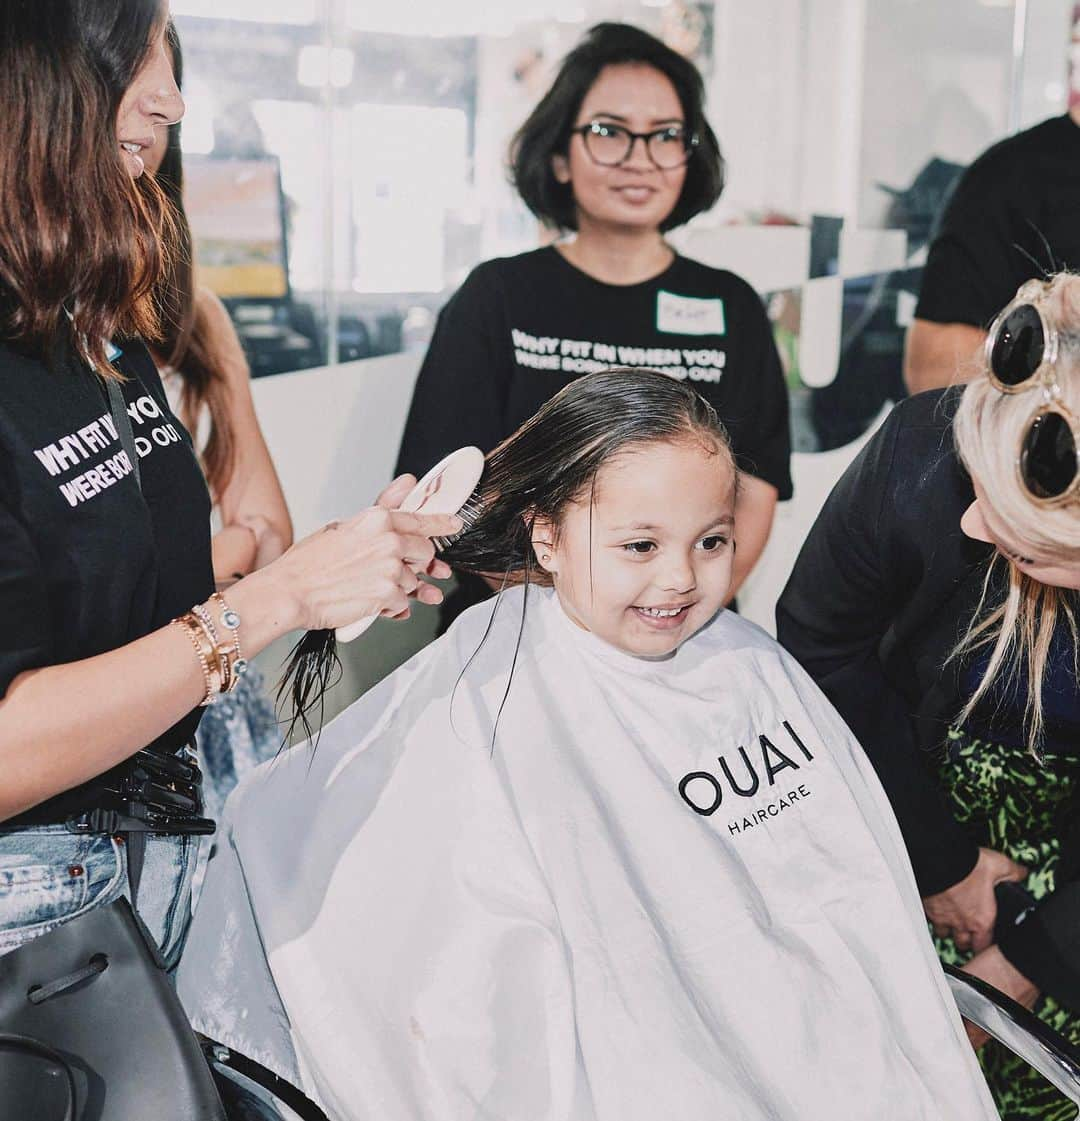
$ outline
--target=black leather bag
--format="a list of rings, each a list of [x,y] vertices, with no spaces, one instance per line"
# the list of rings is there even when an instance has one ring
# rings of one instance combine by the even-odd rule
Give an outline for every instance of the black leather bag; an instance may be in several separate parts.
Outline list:
[[[225,1112],[198,1042],[165,971],[156,946],[125,898],[80,916],[0,957],[0,1121],[226,1121]]]

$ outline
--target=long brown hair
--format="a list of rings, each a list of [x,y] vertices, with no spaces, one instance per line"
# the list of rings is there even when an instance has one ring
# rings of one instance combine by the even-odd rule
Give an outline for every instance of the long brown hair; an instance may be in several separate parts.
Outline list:
[[[176,234],[176,251],[170,255],[158,292],[160,331],[159,352],[182,380],[180,404],[181,419],[194,430],[201,407],[206,406],[210,419],[208,442],[201,454],[202,467],[214,499],[218,501],[231,476],[235,461],[235,445],[228,407],[228,389],[220,358],[210,345],[211,332],[195,297],[192,237],[183,202],[183,176],[180,123],[169,126],[167,146],[155,178],[172,208]],[[167,28],[167,43],[172,56],[174,79],[182,87],[183,63],[180,41],[172,21]]]
[[[0,337],[31,354],[47,358],[57,340],[71,334],[68,313],[75,327],[73,340],[86,359],[107,375],[111,372],[105,352],[108,339],[138,335],[153,338],[158,331],[153,292],[171,235],[167,204],[155,183],[146,175],[134,183],[122,162],[115,125],[122,98],[146,57],[163,14],[159,0],[38,0],[0,5],[0,103],[3,107],[4,138],[0,145]]]

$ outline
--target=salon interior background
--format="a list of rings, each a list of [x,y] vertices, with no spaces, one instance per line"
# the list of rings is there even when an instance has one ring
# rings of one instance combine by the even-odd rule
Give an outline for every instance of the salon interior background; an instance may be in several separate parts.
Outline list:
[[[438,308],[476,262],[534,247],[542,234],[505,182],[506,141],[543,90],[556,62],[590,24],[609,17],[643,25],[692,57],[706,76],[710,117],[728,161],[728,185],[720,205],[674,237],[682,252],[747,276],[768,303],[792,393],[796,498],[781,508],[768,550],[741,598],[742,610],[770,629],[773,603],[806,530],[833,482],[901,387],[902,331],[913,310],[928,227],[956,173],[993,140],[1066,109],[1071,94],[1071,52],[1080,52],[1080,20],[1071,0],[503,0],[403,0],[171,0],[185,53],[185,161],[200,277],[224,297],[250,354],[256,404],[300,534],[368,504],[390,475],[412,386]],[[384,624],[349,650],[338,701],[348,701],[433,633],[433,613],[420,608],[410,625]]]

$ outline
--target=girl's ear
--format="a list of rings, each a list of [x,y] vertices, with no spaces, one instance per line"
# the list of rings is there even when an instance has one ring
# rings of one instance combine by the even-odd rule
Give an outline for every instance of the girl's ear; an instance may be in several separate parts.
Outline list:
[[[570,183],[571,179],[569,163],[566,155],[558,153],[551,157],[551,162],[552,172],[557,182],[561,184],[566,184]]]
[[[531,541],[536,561],[540,568],[552,575],[556,574],[558,570],[557,555],[555,541],[556,536],[554,523],[549,519],[537,517],[531,519]]]

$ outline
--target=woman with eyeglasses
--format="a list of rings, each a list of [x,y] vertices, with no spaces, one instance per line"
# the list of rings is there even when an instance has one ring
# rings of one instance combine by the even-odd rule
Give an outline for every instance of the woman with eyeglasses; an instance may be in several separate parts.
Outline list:
[[[664,235],[715,204],[723,187],[724,167],[716,138],[703,113],[703,79],[692,63],[646,32],[631,26],[606,22],[593,28],[563,61],[551,86],[517,134],[511,148],[511,177],[523,201],[547,226],[573,238],[513,257],[491,260],[476,268],[443,310],[418,379],[399,457],[399,469],[422,473],[453,448],[472,443],[489,452],[566,384],[585,373],[616,366],[654,367],[689,383],[715,407],[730,434],[743,479],[738,505],[738,551],[731,591],[733,596],[766,544],[776,502],[791,496],[787,394],[769,324],[757,293],[740,277],[678,255]],[[465,577],[463,589],[447,601],[443,624],[486,592],[481,580]]]
[[[1080,1042],[1080,831],[1076,825],[1080,771],[1080,692],[1077,685],[1077,604],[1080,587],[1080,333],[1080,278],[1066,274],[1024,284],[988,333],[983,374],[965,386],[921,394],[900,404],[837,485],[809,536],[777,609],[778,634],[839,709],[873,760],[899,818],[940,955],[1020,1001],[1075,1044]],[[1074,1108],[996,1043],[971,1030],[1003,1119],[1073,1117]]]

